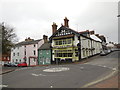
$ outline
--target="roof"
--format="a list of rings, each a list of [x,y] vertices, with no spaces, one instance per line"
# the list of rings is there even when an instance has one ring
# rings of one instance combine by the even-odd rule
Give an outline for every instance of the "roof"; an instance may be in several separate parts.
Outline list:
[[[58,33],[60,30],[64,29],[65,30],[72,31],[75,35],[80,36],[80,35],[87,38],[92,39],[88,37],[84,35],[83,36],[83,32],[82,34],[68,27],[62,26],[49,38],[51,41],[51,38],[55,36],[57,32]]]
[[[102,40],[97,37],[97,36],[93,34],[94,35],[90,35],[90,39],[91,38],[96,41],[102,42]]]
[[[37,40],[27,41],[23,41],[16,44],[15,46],[24,45],[36,44],[43,39],[39,39]]]
[[[38,49],[41,50],[45,50],[43,49],[48,50],[49,50],[51,45],[48,41],[47,43],[42,44],[40,48]]]
[[[114,45],[115,44],[109,43],[105,46],[110,47],[114,47]]]

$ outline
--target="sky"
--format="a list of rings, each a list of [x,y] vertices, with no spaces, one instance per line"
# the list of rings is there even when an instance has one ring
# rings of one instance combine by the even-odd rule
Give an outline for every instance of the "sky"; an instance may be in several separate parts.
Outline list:
[[[4,22],[9,25],[9,26],[14,27],[16,33],[19,40],[19,41],[23,41],[25,38],[30,37],[34,39],[39,39],[43,38],[43,35],[47,35],[50,37],[52,34],[52,25],[54,21],[58,26],[58,29],[64,22],[63,18],[64,19],[66,16],[69,20],[69,27],[77,31],[94,30],[96,34],[104,35],[109,43],[109,41],[117,43],[118,41],[118,16],[117,18],[118,12],[118,1],[120,0],[1,0],[2,3],[0,3],[0,18],[0,22]]]

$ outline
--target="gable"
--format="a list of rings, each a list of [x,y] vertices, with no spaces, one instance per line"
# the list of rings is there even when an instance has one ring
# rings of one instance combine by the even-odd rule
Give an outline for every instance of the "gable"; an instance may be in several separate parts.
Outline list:
[[[63,26],[62,26],[49,38],[50,40],[54,37],[57,37],[69,35],[74,35],[72,34],[79,36],[81,35],[77,32],[67,27]]]
[[[63,29],[59,30],[55,35],[56,36],[61,36],[73,34],[72,31],[67,30]]]

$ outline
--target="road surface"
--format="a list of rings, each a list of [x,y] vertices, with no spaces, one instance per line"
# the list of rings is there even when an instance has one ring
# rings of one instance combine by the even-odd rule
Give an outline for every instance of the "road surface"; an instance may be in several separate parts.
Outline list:
[[[39,66],[35,67],[29,67],[17,69],[14,71],[3,75],[3,83],[2,81],[3,87],[12,88],[80,88],[91,85],[91,83],[95,82],[96,81],[102,80],[102,78],[106,77],[114,73],[115,72],[117,72],[118,62],[118,54],[120,54],[120,51],[116,51],[111,53],[106,56],[99,56],[96,58],[95,58],[89,62],[82,64],[75,64],[57,65],[44,66],[40,67]]]

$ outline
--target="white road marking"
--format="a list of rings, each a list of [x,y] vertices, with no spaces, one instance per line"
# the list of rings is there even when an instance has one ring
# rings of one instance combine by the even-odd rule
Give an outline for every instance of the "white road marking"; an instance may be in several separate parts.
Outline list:
[[[100,65],[94,64],[84,63],[86,64],[98,66],[111,69],[113,70],[117,70],[117,68],[109,67],[104,65]]]
[[[106,67],[108,66],[104,66],[102,67]]]
[[[117,68],[112,68],[112,70],[117,70]]]
[[[66,71],[70,69],[66,67],[57,67],[55,68],[51,68],[43,70],[45,72],[57,72]]]
[[[38,76],[40,75],[36,74],[32,73],[33,76]]]
[[[50,88],[53,88],[53,86],[50,86]]]
[[[36,74],[32,73],[31,75],[38,77],[39,76],[65,76],[63,75],[48,75],[40,74]]]
[[[46,76],[48,75],[39,74],[39,76]]]
[[[83,68],[85,67],[80,67],[81,70],[85,69]]]
[[[2,87],[8,87],[8,85],[0,85],[0,89]]]

